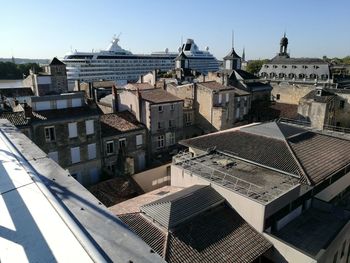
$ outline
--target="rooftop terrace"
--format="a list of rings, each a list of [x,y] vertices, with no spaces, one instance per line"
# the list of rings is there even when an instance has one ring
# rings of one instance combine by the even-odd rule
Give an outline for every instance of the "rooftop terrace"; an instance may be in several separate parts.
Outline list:
[[[180,166],[187,171],[211,182],[222,186],[263,204],[266,204],[272,201],[278,197],[286,193],[299,184],[299,180],[289,175],[284,174],[243,161],[218,152],[213,152],[195,157],[192,157],[190,153],[181,153],[175,157],[173,161],[175,165]]]

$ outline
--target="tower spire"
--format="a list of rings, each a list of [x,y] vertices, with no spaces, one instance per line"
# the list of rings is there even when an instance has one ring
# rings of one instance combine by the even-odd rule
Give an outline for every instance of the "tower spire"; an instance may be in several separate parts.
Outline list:
[[[234,47],[234,30],[232,30],[232,44],[231,42],[232,46],[232,50]]]
[[[243,47],[242,60],[243,61],[245,61],[245,47]]]

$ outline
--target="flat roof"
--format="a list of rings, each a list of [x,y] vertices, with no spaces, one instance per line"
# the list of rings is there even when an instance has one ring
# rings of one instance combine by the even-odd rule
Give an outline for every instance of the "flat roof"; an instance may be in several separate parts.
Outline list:
[[[342,209],[328,209],[312,207],[293,220],[275,234],[274,235],[286,242],[314,257],[318,254],[321,249],[326,249],[330,243],[349,220],[350,216],[350,212],[343,211]]]
[[[0,120],[0,190],[1,194],[0,203],[0,254],[1,262],[66,262],[70,261],[83,262],[164,262],[157,254],[152,252],[151,248],[132,232],[91,194],[63,169],[52,160],[22,133],[6,120]]]
[[[109,210],[114,214],[117,215],[140,212],[140,207],[144,205],[158,200],[162,198],[177,192],[183,189],[182,187],[169,186],[165,186],[160,188],[144,194],[134,198],[128,200],[110,207],[109,206]]]
[[[243,195],[260,203],[265,204],[288,192],[299,184],[299,179],[294,177],[252,164],[231,156],[217,152],[212,152],[195,157],[191,157],[189,154],[178,155],[174,160],[174,164],[179,166],[188,171],[199,176],[204,179],[214,183],[218,184]]]

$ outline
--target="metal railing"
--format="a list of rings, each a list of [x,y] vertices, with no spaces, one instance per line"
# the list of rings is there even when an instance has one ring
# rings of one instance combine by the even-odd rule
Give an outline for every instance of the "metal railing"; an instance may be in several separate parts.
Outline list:
[[[266,203],[272,200],[281,195],[284,191],[276,187],[278,186],[273,187],[273,191],[278,192],[275,194],[269,193],[270,190],[262,186],[257,185],[253,183],[237,177],[233,175],[226,172],[205,164],[206,163],[196,160],[208,154],[206,153],[197,157],[193,157],[191,153],[187,152],[178,152],[180,153],[173,157],[173,163],[176,165],[181,165],[186,172],[187,170],[190,174],[194,174],[209,181],[220,185],[247,196],[253,199],[261,202]],[[215,154],[218,158],[223,156]],[[231,157],[225,156],[228,160]],[[290,186],[294,185],[291,182]]]

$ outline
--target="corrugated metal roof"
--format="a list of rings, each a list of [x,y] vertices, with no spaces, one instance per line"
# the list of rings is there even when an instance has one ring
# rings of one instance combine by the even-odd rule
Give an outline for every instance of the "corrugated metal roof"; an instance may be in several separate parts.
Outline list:
[[[178,192],[141,207],[141,211],[156,221],[167,229],[175,227],[180,223],[210,208],[214,205],[224,202],[224,198],[209,186],[199,185],[195,185]]]

